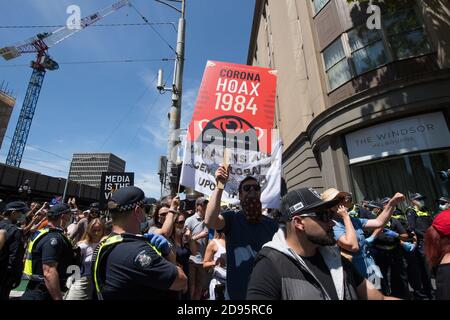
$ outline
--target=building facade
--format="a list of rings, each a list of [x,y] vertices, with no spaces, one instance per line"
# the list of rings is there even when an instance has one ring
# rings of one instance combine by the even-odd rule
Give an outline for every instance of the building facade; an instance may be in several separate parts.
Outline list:
[[[125,168],[126,162],[113,154],[109,153],[77,153],[73,155],[72,161],[70,166],[69,179],[70,180],[95,187],[100,187],[102,172],[125,172]]]
[[[410,0],[388,1],[389,5],[373,0],[371,8],[368,1],[326,0],[256,0],[247,64],[278,69],[278,81],[275,126],[279,129],[284,142],[283,173],[287,188],[312,187],[322,190],[331,186],[353,192],[357,199],[379,199],[398,191],[406,193],[420,192],[428,197],[428,205],[433,206],[432,200],[449,193],[449,184],[440,180],[436,172],[450,168],[450,136],[448,127],[450,111],[450,2],[443,0]]]
[[[12,112],[16,101],[14,97],[5,89],[1,86],[0,89],[0,148],[1,148],[7,129]]]

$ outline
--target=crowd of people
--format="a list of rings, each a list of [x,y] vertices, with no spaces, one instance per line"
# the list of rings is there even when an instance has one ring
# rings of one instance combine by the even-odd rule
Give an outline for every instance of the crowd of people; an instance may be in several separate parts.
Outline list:
[[[350,193],[332,188],[319,193],[312,188],[299,188],[284,195],[279,210],[267,210],[261,206],[261,186],[256,178],[248,176],[239,185],[240,206],[221,206],[223,188],[217,188],[208,200],[203,197],[196,199],[194,210],[187,210],[178,197],[166,196],[155,204],[137,187],[127,187],[117,190],[104,208],[95,202],[83,211],[73,198],[64,203],[51,206],[47,203],[14,201],[7,204],[0,218],[0,300],[9,300],[10,292],[23,281],[27,286],[21,300],[101,300],[124,299],[226,300],[305,299],[309,300],[386,299],[450,299],[450,198],[439,198],[440,214],[431,213],[425,206],[425,197],[417,193],[410,195],[408,201],[401,192],[377,201],[366,201],[356,205]],[[225,185],[229,178],[229,167],[221,166],[216,173],[216,180]],[[406,211],[402,211],[401,205],[409,201]]]

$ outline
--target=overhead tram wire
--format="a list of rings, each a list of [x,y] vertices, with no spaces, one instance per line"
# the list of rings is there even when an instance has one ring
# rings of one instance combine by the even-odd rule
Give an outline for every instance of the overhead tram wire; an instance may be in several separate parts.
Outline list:
[[[54,156],[62,159],[67,161],[71,161],[71,159],[69,159],[57,154],[41,148],[31,144],[27,143],[27,146],[34,148],[42,152],[47,153]],[[6,135],[4,136],[10,140],[12,140],[12,137]]]
[[[93,27],[118,27],[141,26],[145,26],[149,24],[157,26],[158,25],[171,25],[176,33],[178,31],[177,30],[173,22],[151,22],[147,23],[126,23],[104,24],[94,24],[90,26]],[[58,28],[65,27],[65,25],[0,25],[0,29],[18,29],[49,28]]]
[[[142,13],[130,2],[130,6],[132,7],[145,23],[149,25],[152,29],[159,37],[163,42],[165,42],[168,47],[176,54],[176,51],[164,37],[159,33]]]
[[[76,61],[60,62],[57,64],[62,65],[73,65],[94,64],[119,63],[135,63],[156,62],[164,62],[173,61],[176,59],[172,58],[156,58],[152,59],[133,59],[111,60],[106,60],[84,61]],[[0,68],[27,67],[31,66],[28,64],[17,64],[13,65],[0,65]]]

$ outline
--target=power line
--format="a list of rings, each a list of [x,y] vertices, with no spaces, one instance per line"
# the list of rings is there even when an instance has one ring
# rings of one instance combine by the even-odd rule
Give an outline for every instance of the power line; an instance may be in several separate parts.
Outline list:
[[[85,61],[75,61],[61,62],[57,64],[62,65],[73,65],[94,64],[117,63],[138,63],[151,62],[160,61],[165,62],[169,61],[173,61],[176,59],[170,58],[156,58],[152,59],[133,59],[111,60],[107,60]],[[27,67],[31,66],[28,64],[17,64],[13,65],[1,65],[0,68],[26,67]]]
[[[140,26],[145,26],[149,24],[152,25],[171,25],[176,33],[177,30],[173,22],[155,22],[149,23],[151,22],[147,23],[126,23],[104,24],[94,24],[89,27],[119,27]],[[23,29],[44,28],[58,28],[65,27],[65,25],[1,25],[0,29]]]
[[[71,161],[71,159],[69,159],[57,154],[46,150],[41,148],[27,143],[27,146],[34,148],[42,152],[44,152],[54,156],[62,159],[67,161]],[[5,135],[5,137],[11,140],[13,139],[12,137]]]
[[[153,27],[145,16],[130,2],[130,6],[133,8],[146,24],[150,26],[154,32],[158,35],[161,40],[167,44],[172,51],[176,54],[176,51],[162,35]]]

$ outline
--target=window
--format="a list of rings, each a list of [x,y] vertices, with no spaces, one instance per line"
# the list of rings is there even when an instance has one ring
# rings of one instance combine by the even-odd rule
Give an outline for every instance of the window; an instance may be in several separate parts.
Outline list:
[[[313,2],[314,14],[316,14],[331,0],[312,0]]]
[[[413,8],[410,8],[403,11],[392,14],[384,19],[384,29],[386,30],[387,36],[395,58],[400,59],[407,58],[424,54],[430,52],[431,49],[422,25],[417,16]]]
[[[351,75],[348,63],[341,39],[339,38],[334,42],[324,51],[323,55],[327,77],[329,82],[330,90],[334,89],[351,79]]]
[[[381,33],[377,30],[370,30],[364,25],[363,25],[352,30],[348,33],[349,45],[351,52],[352,60],[356,74],[358,75],[387,63],[388,59],[382,39]]]

